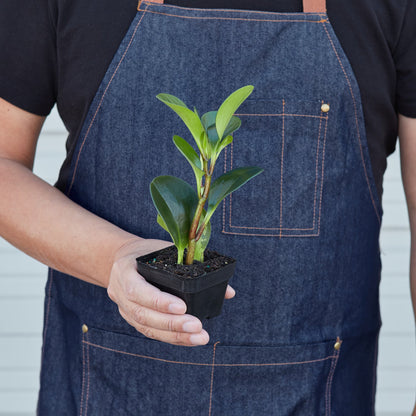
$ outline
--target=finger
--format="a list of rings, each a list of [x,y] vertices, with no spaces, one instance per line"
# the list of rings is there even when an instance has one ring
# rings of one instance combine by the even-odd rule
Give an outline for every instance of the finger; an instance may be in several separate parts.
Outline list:
[[[234,289],[230,286],[228,284],[227,289],[225,295],[225,299],[230,299],[234,297],[236,293]]]
[[[149,283],[139,274],[135,271],[127,273],[124,283],[124,290],[127,300],[153,310],[165,313],[183,315],[186,311],[186,305],[183,300],[175,296],[162,291]]]
[[[208,333],[204,330],[198,333],[189,334],[191,333],[178,332],[166,331],[153,328],[138,324],[133,321],[120,309],[120,313],[123,318],[138,331],[148,338],[153,339],[175,345],[188,346],[193,346],[204,345],[209,342],[209,337]]]
[[[175,345],[188,346],[197,346],[206,345],[209,341],[209,336],[207,332],[203,329],[200,333],[194,334],[190,334],[179,332],[175,332],[165,331],[147,327],[138,326],[136,329],[148,338],[157,340],[171,344]]]
[[[200,333],[202,330],[202,322],[197,318],[190,315],[178,315],[162,313],[131,302],[126,305],[124,310],[129,316],[132,321],[137,325],[144,326],[160,330],[166,331],[190,333]]]

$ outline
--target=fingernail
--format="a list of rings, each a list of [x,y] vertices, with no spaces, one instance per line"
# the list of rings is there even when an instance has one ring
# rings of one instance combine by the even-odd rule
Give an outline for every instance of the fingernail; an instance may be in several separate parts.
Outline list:
[[[183,324],[183,331],[186,332],[192,333],[193,332],[200,332],[201,330],[201,324],[197,321],[195,321],[191,320],[193,321],[188,321]]]
[[[194,345],[204,345],[208,343],[209,338],[205,332],[201,332],[203,333],[191,335],[190,338],[190,342]]]
[[[170,313],[177,314],[184,314],[186,310],[186,309],[183,304],[179,303],[173,303],[169,305],[168,309]]]

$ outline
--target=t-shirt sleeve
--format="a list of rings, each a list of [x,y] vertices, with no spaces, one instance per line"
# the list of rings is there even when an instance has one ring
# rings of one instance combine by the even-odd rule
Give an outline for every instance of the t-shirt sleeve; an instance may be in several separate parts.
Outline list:
[[[396,103],[398,112],[403,115],[409,117],[416,117],[416,0],[407,0],[407,8],[404,14],[403,22],[400,36],[394,52],[394,57],[396,66],[397,74]]]
[[[47,0],[0,0],[0,97],[13,104],[25,110],[35,114],[44,116],[48,115],[56,100],[56,63],[55,32],[50,8]]]

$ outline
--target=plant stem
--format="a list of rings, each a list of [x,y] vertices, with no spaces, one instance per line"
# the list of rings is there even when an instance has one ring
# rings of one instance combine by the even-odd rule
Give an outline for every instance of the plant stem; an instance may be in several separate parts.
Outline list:
[[[187,254],[185,264],[192,264],[194,260],[196,242],[200,238],[200,234],[197,240],[197,231],[200,220],[206,200],[207,200],[210,188],[211,180],[212,176],[207,175],[205,180],[204,193],[200,198],[198,204],[191,226],[189,234],[189,242]]]
[[[178,249],[177,264],[181,264],[183,263],[184,251]]]

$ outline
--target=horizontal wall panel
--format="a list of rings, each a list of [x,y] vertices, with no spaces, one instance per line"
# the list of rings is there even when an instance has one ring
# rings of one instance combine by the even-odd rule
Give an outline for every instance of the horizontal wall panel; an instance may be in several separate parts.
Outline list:
[[[27,413],[27,416],[35,416],[37,399],[38,393],[38,388],[27,391],[7,392],[2,392],[0,389],[0,415],[9,416],[23,416],[23,414]]]
[[[59,133],[63,133],[67,132],[59,116],[56,105],[47,117],[42,129],[41,135],[41,139],[45,137],[45,135],[58,132]]]
[[[46,276],[28,276],[18,275],[20,276],[9,277],[7,276],[0,278],[0,300],[7,297],[18,298],[18,297],[31,298],[43,298],[45,292]]]
[[[416,391],[416,373],[413,368],[406,368],[386,369],[380,368],[378,372],[378,379],[377,383],[379,392],[389,391],[390,392],[410,392],[414,394]]]
[[[410,301],[410,293],[409,276],[391,276],[390,278],[382,277],[380,288],[380,293],[382,298],[399,297],[406,301]]]
[[[410,262],[409,257],[409,253],[407,250],[404,252],[398,252],[394,254],[394,259],[392,253],[386,254],[382,254],[382,270],[383,276],[390,277],[391,275],[395,276],[400,275],[405,275],[409,273],[409,266]]]
[[[4,369],[15,370],[30,369],[37,372],[40,365],[41,355],[42,339],[40,334],[35,337],[28,338],[22,337],[15,337],[11,336],[5,337],[0,337],[0,374]]]
[[[59,161],[61,157],[65,156],[66,152],[65,142],[68,135],[64,134],[54,133],[43,137],[38,143],[37,150],[36,148],[35,168],[41,165],[43,161],[50,159],[57,161]]]
[[[0,303],[0,336],[20,335],[24,334],[29,335],[38,335],[42,333],[43,317],[43,299],[16,299],[2,299]]]
[[[6,392],[33,391],[38,389],[39,383],[39,372],[36,370],[23,370],[16,369],[12,370],[1,370],[2,376],[0,379],[0,392]]]
[[[383,332],[402,334],[411,331],[414,326],[414,317],[410,299],[406,300],[403,300],[399,298],[383,298],[381,302],[381,315],[383,323]]]
[[[16,250],[8,252],[0,251],[0,278],[3,276],[29,275],[42,276],[47,272],[47,267],[41,263],[26,255]]]
[[[412,393],[406,392],[384,392],[376,395],[376,416],[384,416],[385,414],[391,416],[410,416],[413,409],[414,404],[415,400],[415,395],[413,391]]]
[[[382,329],[379,341],[379,369],[404,368],[412,368],[416,375],[416,361],[415,342],[414,331],[404,335],[386,335],[384,329]]]
[[[407,226],[406,228],[402,229],[382,229],[380,236],[380,243],[381,253],[386,255],[386,254],[399,252],[406,248],[410,248],[410,232]]]

